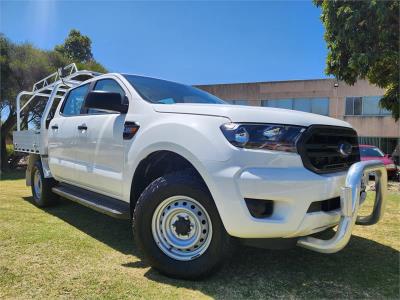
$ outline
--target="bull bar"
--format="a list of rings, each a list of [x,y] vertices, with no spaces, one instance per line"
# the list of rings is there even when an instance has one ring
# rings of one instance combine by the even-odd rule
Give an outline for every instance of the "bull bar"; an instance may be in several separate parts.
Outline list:
[[[298,246],[322,253],[334,253],[339,251],[347,245],[351,237],[352,231],[355,224],[364,226],[376,224],[382,217],[384,212],[386,203],[387,177],[387,172],[384,165],[378,160],[358,162],[351,166],[347,174],[344,187],[342,187],[340,198],[341,210],[341,217],[335,235],[330,239],[324,240],[309,236],[300,238],[297,242]],[[367,196],[363,182],[364,178],[373,172],[375,175],[375,187],[376,193],[372,213],[367,216],[358,216],[358,211],[360,206]]]

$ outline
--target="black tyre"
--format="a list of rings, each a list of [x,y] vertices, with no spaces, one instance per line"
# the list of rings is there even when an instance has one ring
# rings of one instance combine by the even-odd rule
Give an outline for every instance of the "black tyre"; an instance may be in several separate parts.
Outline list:
[[[53,204],[57,201],[58,196],[52,192],[52,187],[56,186],[56,181],[52,178],[45,178],[44,175],[41,162],[37,160],[32,169],[31,176],[31,187],[34,204],[39,207],[45,207]]]
[[[162,273],[171,277],[186,279],[195,279],[205,277],[218,269],[232,254],[235,242],[233,238],[228,235],[222,223],[214,202],[209,192],[200,179],[193,172],[183,171],[165,175],[152,182],[141,195],[134,210],[133,219],[133,228],[135,240],[152,266]]]

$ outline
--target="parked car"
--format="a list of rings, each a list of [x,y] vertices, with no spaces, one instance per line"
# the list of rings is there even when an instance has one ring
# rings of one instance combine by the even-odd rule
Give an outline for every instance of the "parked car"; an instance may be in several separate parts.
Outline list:
[[[54,204],[58,195],[117,218],[131,219],[134,238],[153,267],[170,276],[191,279],[205,276],[216,270],[232,253],[237,243],[267,247],[282,247],[297,245],[317,252],[332,253],[340,250],[348,244],[354,224],[367,225],[377,223],[384,211],[386,172],[382,163],[376,161],[360,162],[357,133],[349,124],[343,121],[319,115],[285,109],[233,106],[212,95],[193,87],[164,80],[135,75],[112,73],[103,75],[87,71],[77,71],[75,65],[69,65],[66,70],[54,74],[37,83],[31,91],[21,92],[17,98],[17,130],[14,134],[14,150],[30,153],[26,176],[27,184],[32,186],[33,202],[40,207]],[[38,130],[21,130],[21,98],[25,95],[33,102],[36,96],[49,98]],[[379,180],[373,213],[369,217],[358,218],[357,212],[365,197],[363,174],[375,171]],[[337,233],[331,239],[323,240],[311,235],[338,225]]]
[[[361,161],[379,160],[383,163],[387,171],[389,179],[390,178],[397,178],[397,167],[394,162],[389,155],[384,153],[382,150],[377,147],[373,145],[367,145],[361,144],[363,145],[359,145],[360,149],[360,153]]]

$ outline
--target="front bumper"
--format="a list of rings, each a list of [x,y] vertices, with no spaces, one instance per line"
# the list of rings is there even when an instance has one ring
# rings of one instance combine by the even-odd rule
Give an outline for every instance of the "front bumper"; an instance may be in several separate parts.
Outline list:
[[[354,225],[372,225],[376,223],[382,218],[385,207],[385,195],[387,188],[387,173],[383,164],[378,161],[366,161],[353,164],[347,175],[345,185],[342,189],[341,198],[341,215],[339,224],[335,236],[328,240],[323,240],[312,237],[305,237],[298,240],[298,245],[311,250],[323,253],[334,253],[339,251],[346,246],[350,239]],[[359,207],[362,202],[366,192],[361,190],[361,182],[364,175],[375,171],[375,182],[376,192],[373,209],[372,213],[368,216],[362,217],[358,216],[358,211]]]
[[[242,158],[243,166],[232,166],[231,162],[226,162],[219,165],[214,162],[206,166],[211,178],[207,181],[225,228],[230,235],[244,239],[281,238],[304,237],[337,225],[342,222],[343,208],[330,211],[307,212],[313,202],[329,199],[341,196],[343,187],[348,187],[349,176],[354,177],[353,173],[361,174],[373,165],[379,174],[380,190],[384,191],[386,187],[386,172],[383,166],[375,162],[357,163],[347,172],[331,174],[317,174],[305,169],[298,157],[284,154],[268,159],[263,156],[256,162],[252,159],[248,161]],[[246,205],[244,198],[272,200],[274,203],[273,214],[265,218],[254,218],[250,213]],[[307,239],[308,244],[304,241],[298,244],[304,245],[311,245]],[[354,183],[351,188],[361,190]],[[361,187],[361,178],[359,182]]]
[[[245,152],[238,158],[231,161],[218,163],[212,162],[205,164],[207,171],[206,182],[211,192],[226,230],[232,236],[240,238],[285,238],[309,235],[336,225],[340,219],[340,210],[325,212],[321,211],[308,213],[308,209],[313,202],[339,197],[341,189],[345,182],[346,172],[320,175],[305,169],[299,155],[275,153],[268,155],[253,152],[249,153]],[[265,218],[256,218],[251,215],[244,199],[247,198],[273,201],[273,214]]]

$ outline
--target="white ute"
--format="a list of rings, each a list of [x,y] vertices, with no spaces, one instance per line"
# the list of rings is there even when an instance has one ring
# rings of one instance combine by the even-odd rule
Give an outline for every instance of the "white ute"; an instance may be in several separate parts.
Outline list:
[[[31,153],[26,175],[27,184],[32,186],[33,200],[37,206],[42,207],[55,203],[58,195],[114,217],[132,219],[134,238],[153,267],[172,277],[192,279],[206,276],[221,266],[238,242],[261,247],[284,247],[296,245],[323,253],[333,253],[342,249],[349,242],[354,224],[371,225],[379,221],[384,212],[387,175],[384,166],[378,161],[360,162],[356,132],[344,121],[309,113],[280,109],[229,105],[216,97],[193,87],[163,80],[140,76],[112,73],[104,75],[88,71],[79,71],[71,64],[37,83],[31,92],[21,92],[17,97],[18,113],[17,130],[14,134],[14,147],[18,151]],[[24,110],[40,97],[48,100],[38,129],[21,130]],[[357,216],[359,207],[365,199],[365,179],[370,172],[375,176],[376,194],[373,210],[369,216]],[[314,234],[337,226],[336,233],[329,239],[319,239]]]

